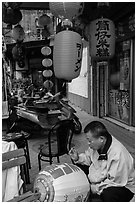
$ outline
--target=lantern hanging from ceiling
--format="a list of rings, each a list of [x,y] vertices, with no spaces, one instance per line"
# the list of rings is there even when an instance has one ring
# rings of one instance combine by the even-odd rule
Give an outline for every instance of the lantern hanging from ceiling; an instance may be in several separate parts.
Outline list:
[[[52,70],[48,69],[49,70],[44,70],[43,72],[43,76],[49,78],[47,77],[51,77],[53,74]]]
[[[41,48],[41,53],[46,56],[50,55],[51,53],[51,48],[47,46],[45,46]]]
[[[43,27],[51,23],[52,22],[50,17],[48,15],[44,14],[43,15],[39,17],[38,22],[39,26],[43,26]]]
[[[15,25],[20,22],[22,18],[22,14],[20,10],[16,9],[13,9],[9,7],[10,8],[7,8],[3,6],[2,19],[3,22],[7,24]]]
[[[48,67],[52,66],[52,60],[50,58],[46,58],[42,60],[42,64],[44,67]]]
[[[54,16],[62,19],[67,19],[72,20],[73,17],[76,17],[82,14],[84,6],[84,3],[82,2],[49,2],[49,4],[50,10]]]
[[[54,43],[53,56],[53,61],[55,76],[58,78],[64,79],[68,81],[70,81],[73,79],[78,77],[80,73],[81,68],[82,56],[82,43],[81,36],[77,33],[72,31],[66,30],[61,32],[60,32],[55,35]]]
[[[41,197],[40,195],[39,201],[44,202],[83,202],[87,200],[90,189],[90,186],[86,175],[80,168],[75,165],[71,164],[63,163],[64,164],[57,165],[53,164],[44,168],[36,177],[34,183],[34,192],[38,190],[39,193],[40,191]]]
[[[43,84],[46,89],[47,87],[47,90],[50,90],[53,86],[53,82],[50,80],[46,80]]]
[[[25,34],[23,28],[22,29],[21,25],[18,24],[18,25],[13,28],[12,32],[12,36],[14,40],[18,42],[22,42],[24,40],[25,36]]]
[[[115,53],[115,28],[114,23],[110,20],[106,18],[102,18],[94,20],[90,24],[90,40],[90,53],[91,57],[96,59],[97,60],[106,60],[113,57]]]

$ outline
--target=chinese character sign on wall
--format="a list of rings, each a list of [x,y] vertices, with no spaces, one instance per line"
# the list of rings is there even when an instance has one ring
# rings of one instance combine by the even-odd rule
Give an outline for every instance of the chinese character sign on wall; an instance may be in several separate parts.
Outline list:
[[[110,20],[106,18],[99,18],[101,19],[97,19],[91,22],[90,27],[90,53],[91,57],[95,58],[99,60],[106,60],[113,57],[115,53],[115,28],[114,23]]]

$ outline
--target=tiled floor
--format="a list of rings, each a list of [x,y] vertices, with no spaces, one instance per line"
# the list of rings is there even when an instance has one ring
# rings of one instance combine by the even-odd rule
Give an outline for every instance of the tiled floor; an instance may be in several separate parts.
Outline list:
[[[101,119],[96,118],[98,117],[94,117],[81,110],[80,109],[75,107],[76,110],[82,124],[83,128],[84,128],[86,124],[93,120],[101,120],[107,127],[110,133],[123,143],[127,148],[134,158],[135,158],[135,135],[134,131],[131,131],[117,125],[107,120]],[[30,154],[31,160],[30,179],[31,182],[32,183],[27,185],[27,190],[33,190],[33,185],[35,178],[39,171],[38,168],[38,161],[37,157],[38,153],[37,148],[38,143],[43,143],[45,138],[39,136],[41,135],[38,134],[28,140],[29,144]],[[85,138],[84,135],[83,130],[82,133],[78,135],[74,135],[73,138],[72,143],[75,145],[79,152],[83,152],[87,147],[87,143]],[[67,155],[60,157],[60,161],[61,163],[68,162],[66,163],[71,163],[70,157]],[[42,168],[50,164],[47,162],[42,162]],[[55,158],[54,161],[55,164],[57,162]]]

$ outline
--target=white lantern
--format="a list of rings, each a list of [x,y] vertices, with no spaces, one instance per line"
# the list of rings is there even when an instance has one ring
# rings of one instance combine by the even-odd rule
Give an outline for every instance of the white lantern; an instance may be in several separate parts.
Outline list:
[[[49,70],[44,70],[43,72],[43,76],[49,78],[47,77],[51,77],[53,74],[52,70],[48,69]]]
[[[84,6],[84,3],[82,2],[49,2],[50,11],[51,11],[54,16],[62,19],[64,18],[67,19],[72,20],[72,18],[78,16],[82,14]]]
[[[41,53],[46,56],[50,55],[51,53],[51,48],[47,46],[45,46],[41,48]]]
[[[55,35],[54,44],[53,54],[53,58],[54,72],[56,77],[70,81],[73,79],[78,77],[80,73],[81,68],[82,56],[82,43],[81,36],[77,33],[72,31],[66,30],[61,32],[60,32]]]
[[[91,57],[96,59],[97,60],[106,60],[113,57],[115,53],[115,28],[114,23],[110,20],[106,18],[101,18],[95,20],[90,23],[90,53]]]
[[[46,58],[42,60],[42,64],[44,67],[48,67],[52,66],[52,60],[50,58]]]
[[[34,192],[38,190],[41,194],[39,201],[44,202],[86,202],[90,189],[90,185],[87,178],[86,174],[78,167],[76,165],[64,163],[63,164],[57,165],[54,164],[46,167],[41,171],[39,173],[35,180],[34,185]]]
[[[23,28],[22,29],[21,25],[18,25],[14,27],[12,31],[12,36],[15,41],[19,41],[20,42],[24,40],[25,36],[25,34]]]

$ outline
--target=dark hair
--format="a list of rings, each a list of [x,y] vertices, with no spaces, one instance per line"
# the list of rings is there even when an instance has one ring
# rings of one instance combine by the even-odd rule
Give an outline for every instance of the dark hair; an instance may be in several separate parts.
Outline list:
[[[101,136],[103,136],[107,138],[111,136],[110,135],[106,128],[104,124],[99,121],[93,121],[89,123],[84,129],[84,133],[86,133],[90,131],[90,132],[94,133],[93,137],[98,138]]]

